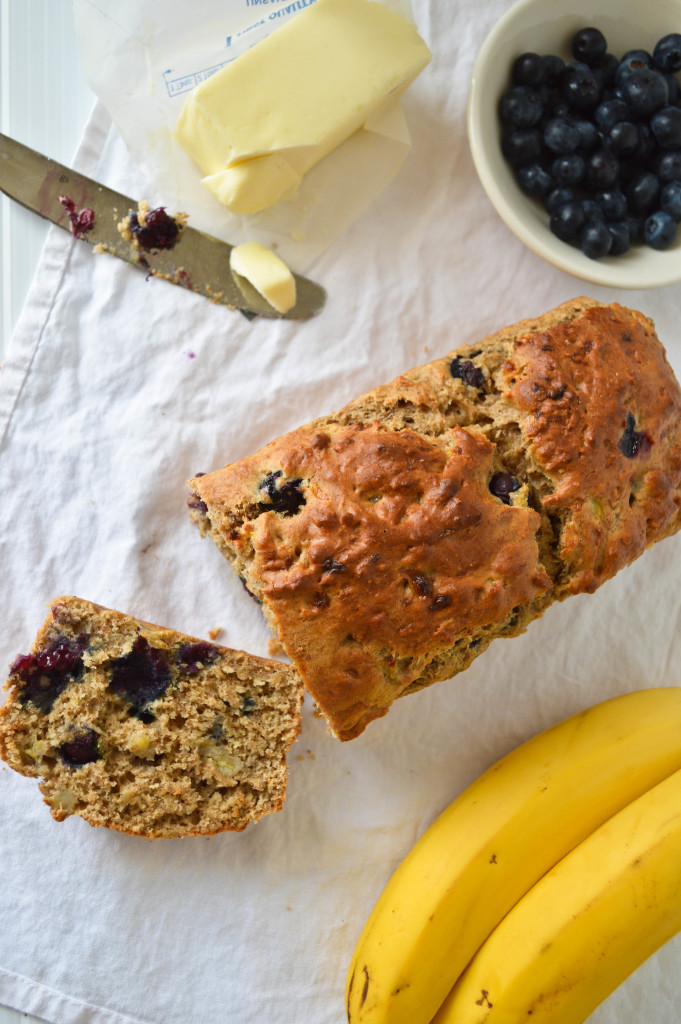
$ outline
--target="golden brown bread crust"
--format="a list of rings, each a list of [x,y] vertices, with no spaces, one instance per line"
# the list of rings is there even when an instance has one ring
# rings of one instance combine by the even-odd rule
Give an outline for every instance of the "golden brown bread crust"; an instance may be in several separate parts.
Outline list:
[[[0,756],[18,773],[39,779],[43,797],[57,821],[75,813],[94,825],[149,838],[208,835],[225,830],[240,831],[267,813],[280,810],[286,795],[286,755],[299,730],[303,689],[297,672],[290,666],[211,644],[68,595],[55,600],[29,654],[18,656],[5,687],[11,692],[0,710]]]
[[[257,599],[335,734],[344,740],[356,736],[397,697],[459,672],[497,636],[518,634],[555,599],[595,589],[654,542],[678,529],[681,474],[681,393],[651,323],[639,313],[578,298],[535,320],[525,321],[412,371],[352,402],[341,411],[293,431],[233,465],[190,481],[192,515],[202,532],[210,534]]]

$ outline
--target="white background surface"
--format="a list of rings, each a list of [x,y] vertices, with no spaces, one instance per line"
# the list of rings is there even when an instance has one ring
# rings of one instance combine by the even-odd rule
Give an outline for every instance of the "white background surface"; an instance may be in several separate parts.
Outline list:
[[[74,36],[71,0],[0,0],[0,131],[68,165],[71,161],[94,99],[85,79]],[[6,348],[36,266],[48,227],[42,219],[0,196],[0,357]]]
[[[525,250],[495,216],[473,173],[463,126],[467,84],[475,51],[503,7],[502,0],[463,0],[455,7],[419,0],[420,28],[436,49],[436,61],[412,94],[414,154],[392,187],[310,273],[330,289],[325,315],[307,325],[248,323],[238,316],[102,257],[55,229],[42,269],[55,298],[35,290],[23,331],[23,347],[46,324],[19,394],[0,471],[15,476],[0,505],[0,543],[5,542],[0,607],[6,663],[33,635],[47,599],[71,591],[201,635],[209,626],[225,626],[224,642],[262,653],[267,637],[258,612],[226,572],[220,555],[185,522],[183,481],[198,469],[211,469],[416,364],[587,290],[593,297],[632,305],[654,315],[677,374],[681,369],[677,287],[650,294],[587,289]],[[528,735],[587,704],[635,687],[677,682],[681,647],[680,538],[662,543],[599,592],[555,607],[523,637],[492,648],[459,679],[400,702],[353,744],[338,745],[309,713],[293,760],[286,809],[243,835],[159,847],[87,827],[80,819],[54,824],[29,781],[6,771],[1,779],[11,828],[0,826],[0,883],[5,899],[0,943],[8,968],[74,997],[75,1002],[46,1009],[24,995],[15,1004],[77,1024],[107,1020],[106,1011],[91,1013],[84,999],[138,1015],[128,992],[150,992],[139,1019],[190,1024],[341,1024],[342,975],[359,928],[388,875],[433,817],[485,766]],[[17,137],[69,163],[89,101],[73,107],[48,64],[60,49],[66,75],[77,77],[78,57],[71,35],[51,21],[58,9],[68,26],[67,2],[3,0],[3,74],[38,75],[32,114],[12,76],[2,98]],[[678,979],[679,937],[593,1016],[595,1024],[648,1024],[652,992],[656,1015],[669,1023],[681,1020]],[[139,180],[114,135],[100,163],[88,153],[89,173],[139,196]],[[17,367],[14,345],[2,374]],[[204,1014],[179,1013],[194,1000]],[[104,920],[102,902],[121,914]],[[207,1002],[214,988],[229,1000]],[[44,142],[32,118],[44,120]],[[188,911],[179,897],[192,892]]]
[[[74,36],[71,0],[0,0],[0,131],[66,164],[71,160],[94,100],[84,76]],[[24,301],[48,230],[48,224],[0,194],[0,359],[4,352]],[[37,1019],[0,1005],[0,1024],[16,1024]]]

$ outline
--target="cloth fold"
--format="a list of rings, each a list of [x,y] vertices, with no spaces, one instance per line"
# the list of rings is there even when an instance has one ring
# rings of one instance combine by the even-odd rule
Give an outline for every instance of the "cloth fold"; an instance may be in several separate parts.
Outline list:
[[[589,287],[547,265],[521,245],[494,213],[475,175],[464,132],[467,85],[475,55],[488,29],[507,6],[503,0],[464,0],[455,8],[422,0],[414,3],[415,21],[434,52],[433,63],[404,98],[413,149],[389,189],[306,271],[329,291],[325,311],[309,323],[251,320],[144,274],[53,227],[0,375],[0,563],[2,567],[0,660],[5,666],[30,646],[50,599],[69,592],[203,638],[220,627],[219,642],[266,656],[269,635],[261,615],[214,546],[193,529],[186,514],[186,479],[250,453],[284,431],[332,410],[410,367],[583,293],[640,309],[654,320],[677,374],[681,373],[678,287],[636,293]],[[60,1024],[336,1024],[344,1019],[344,976],[363,923],[391,873],[437,814],[490,763],[525,738],[582,707],[633,688],[679,683],[681,538],[664,541],[595,593],[554,606],[520,638],[495,643],[465,674],[397,702],[390,713],[349,744],[334,740],[306,700],[301,737],[292,749],[286,807],[237,835],[151,842],[90,827],[77,817],[54,823],[33,781],[0,769],[0,1002]],[[679,1019],[681,993],[675,968],[681,945],[676,938],[593,1015],[598,1024],[632,1024],[647,1017],[652,991],[659,1019]],[[103,107],[96,106],[75,163],[83,172],[138,199],[161,202],[132,160]]]

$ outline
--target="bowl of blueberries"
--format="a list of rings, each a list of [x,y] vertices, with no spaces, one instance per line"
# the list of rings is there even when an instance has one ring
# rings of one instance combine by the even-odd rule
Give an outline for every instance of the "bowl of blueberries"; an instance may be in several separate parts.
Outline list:
[[[481,183],[501,218],[527,246],[555,266],[586,281],[606,286],[635,289],[658,287],[681,281],[681,0],[568,0],[520,0],[503,16],[485,40],[474,65],[468,101],[468,132],[472,155]]]

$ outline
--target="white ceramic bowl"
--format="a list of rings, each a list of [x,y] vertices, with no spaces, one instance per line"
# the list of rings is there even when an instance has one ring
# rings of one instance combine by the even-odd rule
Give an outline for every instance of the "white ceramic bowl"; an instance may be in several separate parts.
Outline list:
[[[498,213],[513,232],[531,249],[557,267],[581,279],[600,285],[630,289],[653,288],[681,281],[681,229],[673,246],[664,251],[656,251],[644,245],[633,246],[625,255],[591,260],[578,249],[553,236],[548,227],[549,219],[541,203],[524,195],[516,184],[513,172],[501,153],[498,108],[500,96],[510,83],[510,71],[513,60],[524,52],[553,53],[571,61],[569,42],[576,31],[587,26],[599,27],[606,37],[609,51],[620,58],[629,49],[642,48],[651,51],[658,39],[671,32],[679,32],[681,24],[681,0],[519,0],[499,21],[486,39],[475,61],[468,101],[468,134],[474,162],[482,184]]]

